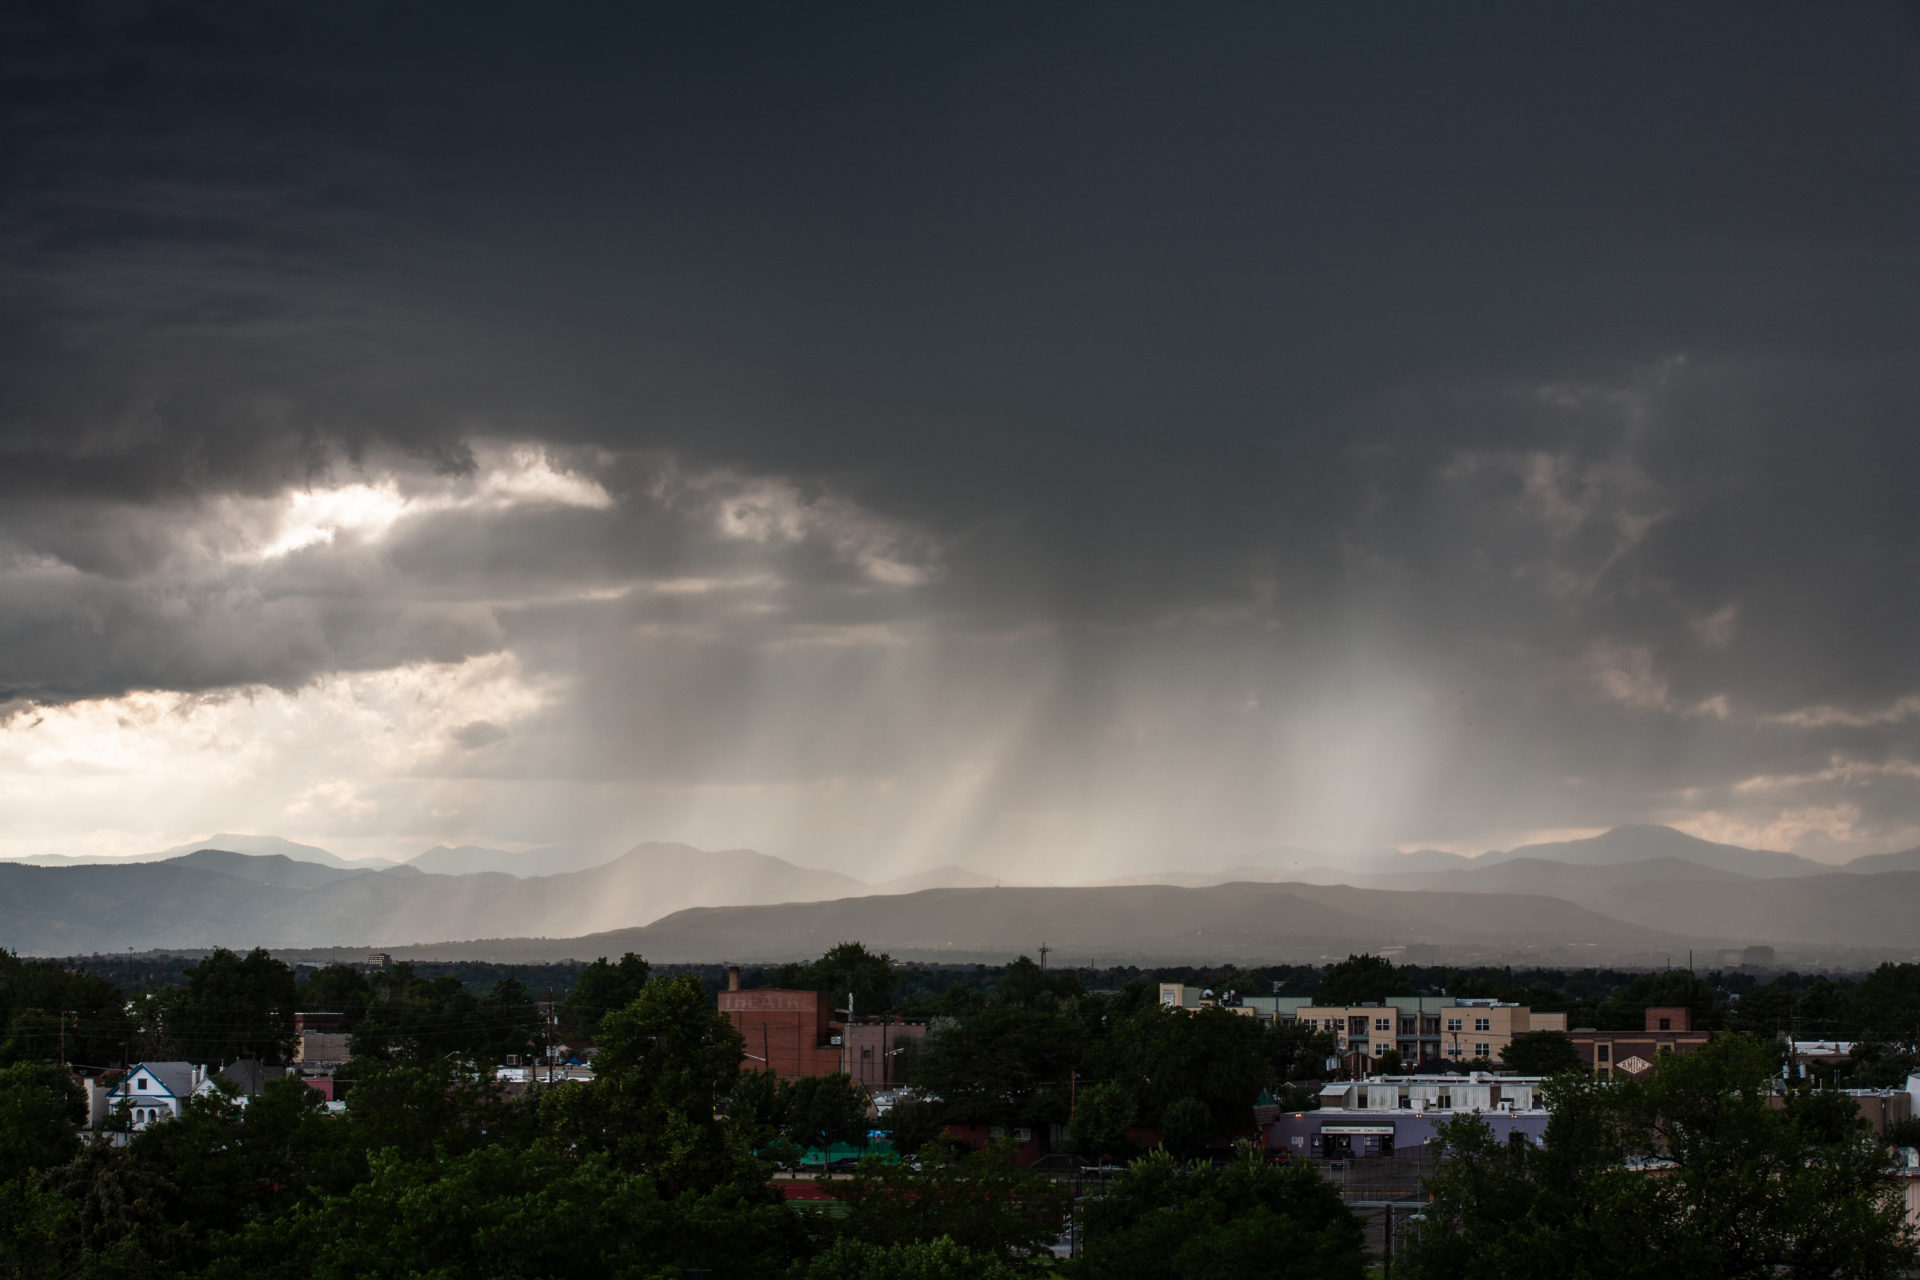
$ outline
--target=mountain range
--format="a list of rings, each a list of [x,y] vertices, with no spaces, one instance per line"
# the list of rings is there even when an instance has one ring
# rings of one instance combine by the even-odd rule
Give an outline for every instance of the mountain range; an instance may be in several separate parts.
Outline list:
[[[1171,872],[1076,886],[1011,886],[951,865],[877,884],[742,849],[706,852],[682,844],[644,843],[608,860],[560,846],[517,852],[471,846],[430,848],[405,863],[345,860],[319,848],[273,837],[226,835],[133,860],[50,858],[0,864],[0,945],[28,954],[63,954],[128,948],[399,946],[494,939],[577,956],[593,937],[640,936],[664,958],[794,958],[852,936],[897,953],[976,957],[1035,947],[1042,939],[1097,955],[1209,960],[1405,945],[1484,955],[1572,948],[1568,962],[1622,962],[1620,957],[1763,943],[1798,949],[1868,948],[1903,956],[1917,947],[1912,921],[1920,916],[1920,850],[1866,857],[1836,868],[1784,853],[1713,843],[1664,827],[1634,826],[1579,840],[1533,845],[1472,857],[1432,850],[1321,855],[1301,850],[1266,850],[1256,861],[1211,872]]]

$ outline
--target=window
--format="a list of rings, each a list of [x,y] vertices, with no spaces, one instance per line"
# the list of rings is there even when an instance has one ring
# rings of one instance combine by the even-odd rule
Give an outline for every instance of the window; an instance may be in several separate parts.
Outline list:
[[[1392,1020],[1388,1018],[1376,1018],[1374,1024],[1374,1029],[1378,1031],[1392,1031]]]
[[[1474,1030],[1478,1032],[1487,1032],[1491,1030],[1491,1022],[1489,1017],[1476,1017],[1474,1021]]]
[[[1457,1017],[1453,1017],[1446,1020],[1446,1030],[1456,1032],[1462,1030],[1462,1020]]]
[[[1659,1019],[1659,1031],[1671,1031],[1671,1017],[1663,1017]]]
[[[1490,1044],[1482,1042],[1475,1044],[1475,1057],[1484,1059],[1491,1057]]]
[[[1673,1046],[1670,1044],[1660,1044],[1657,1051],[1660,1054],[1669,1054],[1673,1052]]]
[[[1373,1051],[1376,1056],[1383,1055],[1386,1051],[1388,1047],[1386,1042],[1382,1041],[1374,1043]]]
[[[1610,1059],[1610,1045],[1606,1043],[1598,1043],[1596,1046],[1596,1060],[1600,1063],[1607,1063]]]
[[[1319,1030],[1319,1020],[1316,1018],[1310,1018],[1305,1020],[1306,1024],[1310,1029]]]

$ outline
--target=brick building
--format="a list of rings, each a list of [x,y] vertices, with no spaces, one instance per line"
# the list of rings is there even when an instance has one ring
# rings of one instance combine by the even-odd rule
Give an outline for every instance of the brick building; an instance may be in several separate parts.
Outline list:
[[[850,1024],[834,1015],[829,996],[813,991],[781,989],[740,989],[738,968],[730,968],[728,988],[719,994],[719,1009],[743,1036],[746,1069],[772,1068],[782,1079],[845,1072],[869,1090],[889,1090],[907,1081],[915,1051],[928,1031],[924,1023],[905,1023],[883,1018],[861,1019]]]
[[[828,997],[820,992],[782,989],[740,990],[738,969],[729,970],[729,987],[719,994],[719,1010],[743,1036],[748,1069],[770,1068],[783,1078],[826,1075],[843,1069],[842,1023],[832,1019]]]
[[[1707,1043],[1710,1036],[1706,1030],[1692,1030],[1690,1011],[1684,1007],[1651,1007],[1645,1010],[1645,1027],[1639,1031],[1602,1031],[1589,1028],[1574,1029],[1570,1035],[1587,1068],[1601,1078],[1639,1078],[1652,1069],[1661,1054],[1689,1052]]]

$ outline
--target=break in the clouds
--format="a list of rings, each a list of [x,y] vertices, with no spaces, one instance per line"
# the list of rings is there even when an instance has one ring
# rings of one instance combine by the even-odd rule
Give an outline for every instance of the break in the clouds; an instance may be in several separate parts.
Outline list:
[[[1488,845],[1636,820],[1829,857],[1920,844],[1920,28],[1907,7],[1305,12],[616,6],[555,16],[473,7],[136,5],[9,15],[0,38],[0,852],[129,851],[245,828],[371,853],[438,843],[746,845],[875,877],[951,860],[1031,876],[1236,860],[1273,845]]]

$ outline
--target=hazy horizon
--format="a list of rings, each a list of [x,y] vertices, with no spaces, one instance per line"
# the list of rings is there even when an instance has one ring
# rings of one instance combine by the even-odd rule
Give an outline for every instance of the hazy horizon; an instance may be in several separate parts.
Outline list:
[[[1497,850],[1642,822],[1828,862],[1920,846],[1920,152],[1920,21],[1891,2],[1844,8],[1338,11],[623,9],[537,20],[510,9],[211,12],[133,5],[10,30],[1,58],[0,288],[0,856],[143,854],[219,831],[270,833],[353,857],[404,857],[436,844],[621,850],[648,839],[756,851],[875,882],[945,864],[1057,883],[1239,860],[1267,848]]]

